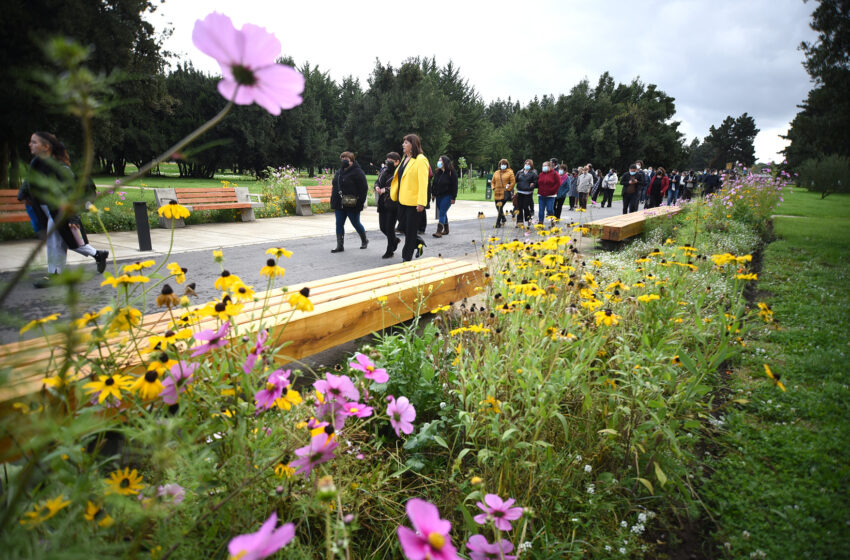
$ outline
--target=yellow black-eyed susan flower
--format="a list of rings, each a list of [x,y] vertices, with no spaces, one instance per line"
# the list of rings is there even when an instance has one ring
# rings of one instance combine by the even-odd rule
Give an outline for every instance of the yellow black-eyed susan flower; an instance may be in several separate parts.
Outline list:
[[[110,526],[114,523],[114,519],[105,512],[102,506],[97,505],[91,501],[87,501],[86,509],[84,515],[84,519],[90,522],[95,523],[98,527],[105,528]]]
[[[102,404],[108,396],[113,396],[117,401],[122,401],[122,391],[129,391],[133,383],[132,377],[120,374],[112,374],[110,375],[102,375],[98,376],[98,380],[87,383],[82,387],[87,393],[97,394],[98,403]]]
[[[118,309],[110,324],[109,329],[112,332],[118,332],[129,331],[132,327],[139,326],[141,323],[142,314],[139,310],[131,307],[124,307]]]
[[[178,331],[170,330],[166,331],[163,335],[153,335],[148,338],[149,348],[150,351],[165,350],[168,346],[176,344],[177,341],[182,340],[186,340],[192,337],[192,330],[189,328],[184,328]]]
[[[260,270],[261,275],[266,276],[270,278],[277,277],[283,277],[285,273],[285,269],[277,265],[276,260],[272,259],[268,259],[265,266]]]
[[[245,302],[252,301],[254,297],[255,293],[253,287],[245,285],[245,284],[241,282],[232,286],[231,287],[231,293],[234,300],[238,302]]]
[[[291,294],[288,299],[290,305],[294,308],[304,312],[313,311],[314,308],[312,303],[308,298],[310,292],[309,288],[305,287],[298,292]]]
[[[115,471],[105,480],[108,487],[107,494],[133,495],[138,493],[146,486],[142,483],[143,477],[137,473],[137,469],[126,468]]]
[[[45,324],[56,320],[60,317],[60,313],[54,313],[43,318],[32,320],[19,330],[20,334],[22,334],[28,331],[37,326]]]
[[[637,301],[638,301],[642,303],[646,303],[660,299],[660,296],[656,294],[644,294],[637,297]]]
[[[614,311],[608,309],[604,309],[606,310],[596,312],[595,315],[596,325],[604,324],[606,326],[618,325],[620,317],[612,312]]]
[[[174,276],[176,282],[181,286],[185,281],[185,275],[188,269],[181,267],[177,262],[172,262],[167,265],[167,269],[170,274]]]
[[[143,375],[137,377],[130,389],[136,392],[145,400],[149,400],[155,398],[163,391],[164,387],[161,381],[161,376],[156,369],[150,369]]]
[[[116,288],[122,285],[126,285],[138,283],[147,283],[151,280],[149,277],[142,275],[134,275],[122,274],[119,276],[111,276],[106,278],[101,284],[101,286],[110,285]]]
[[[168,284],[164,284],[162,287],[161,292],[156,298],[156,302],[157,306],[170,308],[179,305],[179,297],[174,292],[172,287]]]
[[[780,381],[781,377],[779,373],[773,373],[768,365],[769,364],[763,364],[765,370],[766,376],[770,378],[778,388],[785,392],[786,388],[782,382]]]
[[[20,521],[21,526],[32,528],[55,516],[57,512],[66,507],[72,502],[70,500],[66,500],[64,495],[59,496],[49,500],[45,500],[33,506],[33,509],[24,513],[23,517]]]
[[[240,277],[234,274],[232,274],[227,270],[223,270],[220,276],[215,280],[214,286],[217,290],[224,291],[230,290],[233,285],[237,283],[243,283]]]
[[[271,248],[266,251],[266,254],[272,255],[278,259],[282,257],[290,258],[294,254],[290,251],[283,248],[278,247],[276,248]]]
[[[155,260],[148,260],[146,261],[138,261],[134,263],[123,266],[122,271],[125,274],[129,274],[133,272],[138,272],[146,268],[149,268],[155,265]]]
[[[74,325],[77,329],[81,329],[90,324],[96,322],[96,319],[112,311],[112,307],[106,306],[97,311],[93,311],[84,313],[82,317],[79,318],[74,321]]]
[[[157,211],[160,216],[169,219],[182,219],[190,216],[190,212],[186,207],[181,205],[175,200],[171,200],[165,205],[159,207]]]
[[[680,355],[675,355],[672,359],[672,364],[676,366],[681,366],[682,364],[682,362],[679,356]]]

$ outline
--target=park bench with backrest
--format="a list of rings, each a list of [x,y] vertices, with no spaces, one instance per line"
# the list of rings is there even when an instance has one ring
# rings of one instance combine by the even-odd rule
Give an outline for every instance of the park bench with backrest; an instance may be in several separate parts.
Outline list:
[[[269,330],[269,342],[290,342],[275,359],[279,364],[300,359],[399,323],[436,307],[459,301],[474,294],[485,282],[484,265],[469,261],[432,257],[406,263],[359,271],[293,286],[286,292],[280,289],[255,294],[255,301],[246,303],[241,313],[231,319],[239,334],[231,337],[231,344],[244,344],[242,335],[257,332],[262,326]],[[27,399],[44,390],[44,379],[55,374],[66,352],[63,335],[55,334],[0,346],[0,363],[8,376],[0,389],[0,415],[10,415],[13,402]],[[142,357],[127,340],[127,333],[117,333],[106,340],[104,346],[91,352],[88,358],[115,360],[114,370],[135,373],[143,372]],[[161,312],[145,314],[137,331],[139,348],[147,361],[152,356],[143,352],[148,349],[147,336],[162,335],[168,330],[173,318],[184,313],[178,309],[173,312]],[[289,295],[305,287],[309,289],[309,298],[315,309],[309,312],[295,311],[288,302]],[[199,331],[218,327],[215,319],[207,317],[196,326]],[[84,369],[74,373],[80,378],[90,375],[92,371]],[[92,332],[92,327],[79,331],[82,337]],[[73,350],[76,356],[86,348],[81,347]]]
[[[156,203],[158,208],[168,204],[173,200],[186,207],[189,211],[210,210],[225,210],[232,209],[240,211],[242,221],[255,221],[253,208],[260,208],[264,206],[257,193],[251,193],[247,187],[222,187],[218,188],[155,188]],[[171,228],[171,220],[160,216],[160,227]],[[174,227],[181,227],[185,225],[182,219],[175,221]]]
[[[23,222],[28,222],[30,219],[26,211],[26,207],[24,202],[18,201],[17,196],[18,191],[11,189],[0,189],[0,222],[4,223]]]
[[[295,186],[295,210],[297,215],[308,216],[313,214],[311,204],[326,203],[330,204],[332,189],[332,185],[317,185],[315,186]]]
[[[619,242],[642,234],[645,230],[647,222],[652,219],[677,214],[682,208],[678,206],[662,206],[655,208],[641,210],[632,213],[614,216],[593,221],[585,224],[591,235],[597,236],[604,242]]]

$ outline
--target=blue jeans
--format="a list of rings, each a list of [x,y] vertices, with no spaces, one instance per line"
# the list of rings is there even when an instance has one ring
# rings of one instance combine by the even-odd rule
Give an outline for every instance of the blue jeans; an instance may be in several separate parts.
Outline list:
[[[355,209],[335,209],[336,225],[336,232],[337,236],[344,236],[344,225],[347,218],[358,233],[361,234],[365,233],[365,229],[360,222],[360,211]]]
[[[26,203],[25,207],[30,219],[34,232],[39,232],[42,228],[38,218],[38,215],[33,205],[27,204]]]
[[[538,223],[544,223],[544,217],[550,215],[554,215],[554,211],[555,197],[550,197],[538,196]]]
[[[676,203],[678,196],[678,190],[674,190],[673,188],[668,188],[667,195],[667,206],[672,205]]]
[[[448,223],[447,217],[447,213],[451,205],[452,198],[450,193],[445,195],[436,196],[436,204],[438,211],[438,222],[444,225]]]

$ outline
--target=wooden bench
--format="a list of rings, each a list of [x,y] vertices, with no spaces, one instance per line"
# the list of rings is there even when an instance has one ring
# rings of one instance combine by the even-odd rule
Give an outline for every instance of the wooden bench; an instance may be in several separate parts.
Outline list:
[[[158,208],[165,205],[174,200],[191,211],[236,209],[240,211],[242,221],[255,221],[254,208],[260,208],[264,206],[260,199],[258,193],[251,193],[247,187],[223,187],[219,188],[155,188],[156,203]],[[171,220],[160,216],[160,226],[164,228],[172,228]],[[184,227],[186,223],[181,219],[175,221],[174,227]]]
[[[312,208],[312,204],[325,203],[330,203],[333,185],[318,185],[316,186],[295,186],[295,207],[296,215],[307,216],[313,215]]]
[[[17,195],[18,191],[13,189],[0,189],[0,222],[4,223],[25,222],[31,221],[27,213],[25,203],[17,200]]]
[[[662,206],[655,208],[641,210],[632,213],[614,216],[593,221],[585,224],[589,229],[591,235],[598,236],[604,242],[619,242],[643,233],[648,220],[659,217],[671,216],[681,211],[681,206]]]
[[[263,316],[266,293],[256,293],[255,302],[246,303],[241,313],[232,319],[240,334],[231,338],[231,344],[243,344],[241,335],[253,333],[264,327],[270,330],[269,342],[291,342],[284,349],[285,355],[274,356],[278,363],[284,363],[317,353],[412,318],[418,313],[426,313],[436,307],[459,301],[476,293],[476,288],[485,284],[484,265],[468,261],[431,257],[405,263],[354,272],[290,287],[287,294],[279,288],[269,291],[267,307]],[[0,388],[0,415],[10,414],[13,401],[32,398],[40,392],[45,402],[50,402],[42,380],[54,374],[65,353],[63,335],[50,335],[0,346],[0,363],[9,375]],[[142,361],[124,332],[107,339],[105,354],[116,361],[115,370],[138,374],[144,371]],[[165,333],[172,319],[168,311],[146,314],[138,331],[147,350],[147,336]],[[289,294],[308,287],[314,310],[309,312],[294,311],[288,302]],[[200,330],[217,328],[216,319],[206,317],[196,328]],[[97,349],[89,349],[88,358],[97,359],[99,354]],[[88,349],[86,345],[72,350],[76,356]],[[76,373],[81,379],[91,372],[85,369]],[[87,328],[79,333],[84,336],[93,329]],[[249,346],[256,337],[250,336]]]

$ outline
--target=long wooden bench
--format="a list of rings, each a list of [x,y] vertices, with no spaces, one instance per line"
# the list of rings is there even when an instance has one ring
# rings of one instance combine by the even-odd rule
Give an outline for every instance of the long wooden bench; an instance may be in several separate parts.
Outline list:
[[[325,203],[330,203],[333,185],[317,185],[315,186],[295,186],[295,209],[296,215],[307,216],[313,215],[312,208],[312,204]]]
[[[17,200],[17,190],[11,189],[0,189],[0,223],[28,222],[30,219],[26,211],[26,207],[24,203]]]
[[[643,233],[648,220],[660,217],[673,215],[681,211],[681,206],[663,206],[655,208],[641,210],[632,213],[614,216],[593,221],[585,224],[589,229],[591,235],[598,236],[601,240],[609,242],[619,242]]]
[[[236,209],[240,211],[242,221],[255,221],[253,209],[264,207],[257,193],[251,193],[247,187],[223,187],[219,188],[155,188],[156,203],[158,208],[165,205],[174,200],[191,211]],[[160,217],[160,226],[164,228],[172,227],[170,219]],[[185,223],[181,219],[175,221],[174,227],[184,227]]]
[[[277,362],[284,363],[317,353],[393,325],[436,307],[459,301],[474,294],[485,282],[484,265],[468,261],[433,257],[410,262],[355,272],[290,287],[286,294],[280,288],[269,291],[265,313],[266,293],[256,293],[255,302],[246,303],[241,313],[232,319],[239,335],[231,338],[231,344],[243,344],[241,336],[269,328],[269,341],[290,342],[284,349],[285,355],[275,356]],[[50,335],[0,346],[0,363],[10,376],[0,387],[0,415],[8,413],[13,401],[32,397],[43,390],[44,379],[53,375],[65,352],[63,335]],[[115,370],[135,373],[143,371],[142,358],[127,339],[127,333],[120,333],[106,340],[105,354],[116,361]],[[147,336],[165,333],[172,320],[172,315],[166,311],[144,315],[139,329],[140,347],[147,349]],[[309,312],[294,311],[288,302],[289,295],[305,287],[309,288],[314,311]],[[217,328],[217,320],[207,317],[196,326],[198,330]],[[90,348],[88,358],[97,359],[101,351]],[[89,347],[81,345],[72,351],[77,356]],[[76,374],[82,378],[92,373],[84,368]],[[91,332],[89,328],[81,331],[81,336]]]

